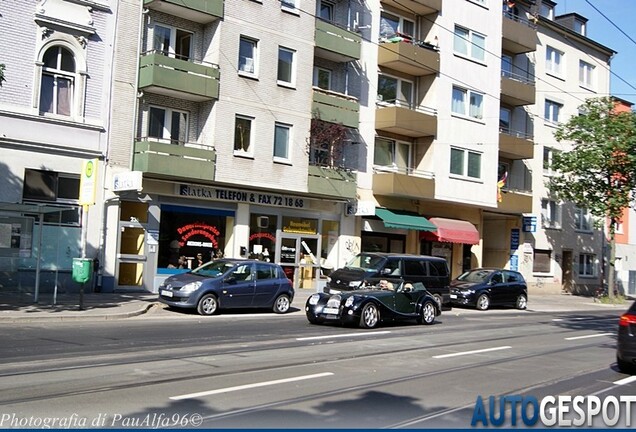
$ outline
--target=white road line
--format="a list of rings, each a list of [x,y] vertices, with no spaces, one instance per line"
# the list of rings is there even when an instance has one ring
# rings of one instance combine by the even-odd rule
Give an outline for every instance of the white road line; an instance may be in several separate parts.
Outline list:
[[[630,376],[614,382],[613,384],[619,385],[623,385],[628,384],[634,382],[636,382],[636,376]]]
[[[590,338],[597,337],[613,335],[615,333],[598,333],[600,334],[596,334],[581,336],[572,337],[564,338],[566,340],[574,340]]]
[[[324,377],[334,375],[334,373],[328,372],[301,376],[283,379],[256,383],[213,390],[169,397],[170,400],[179,400],[188,399],[211,395],[231,392],[254,388],[299,381]]]
[[[343,334],[329,335],[309,337],[296,338],[297,341],[317,340],[334,338],[353,337],[357,337],[373,335],[387,334],[392,333],[389,331],[379,331],[375,332],[371,332],[353,333]]]
[[[458,356],[474,354],[482,353],[500,350],[508,349],[513,348],[510,346],[499,346],[501,347],[496,347],[478,350],[476,350],[447,354],[434,356],[431,358],[435,358],[438,359]]]

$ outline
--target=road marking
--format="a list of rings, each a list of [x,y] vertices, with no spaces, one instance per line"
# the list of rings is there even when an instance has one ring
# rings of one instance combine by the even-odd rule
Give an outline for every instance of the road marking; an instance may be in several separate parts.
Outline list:
[[[317,340],[335,338],[351,337],[366,336],[373,335],[388,334],[392,332],[388,331],[375,331],[377,332],[372,332],[352,333],[344,334],[330,335],[320,336],[308,337],[296,338],[297,341]]]
[[[630,376],[614,382],[613,384],[619,385],[623,385],[628,384],[634,382],[636,382],[636,376]]]
[[[566,340],[574,340],[591,338],[596,337],[607,336],[615,334],[613,333],[598,333],[600,334],[596,334],[581,336],[572,337],[564,338]]]
[[[334,375],[334,373],[328,372],[323,373],[301,376],[277,380],[263,382],[244,385],[213,390],[194,393],[169,397],[170,400],[179,400],[188,399],[211,395],[231,392],[279,384],[312,379]]]
[[[466,355],[475,354],[494,351],[508,349],[513,348],[510,346],[499,346],[501,347],[496,347],[478,350],[476,350],[454,353],[434,356],[431,358],[435,358],[438,359],[459,356]]]

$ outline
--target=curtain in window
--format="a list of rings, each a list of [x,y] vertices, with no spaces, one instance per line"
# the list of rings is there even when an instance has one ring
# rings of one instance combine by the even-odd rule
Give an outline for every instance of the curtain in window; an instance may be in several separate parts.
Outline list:
[[[470,110],[469,115],[472,117],[482,119],[482,109],[483,95],[476,93],[470,93]]]
[[[398,32],[399,22],[399,18],[382,13],[380,23],[380,37],[390,37],[394,35]]]
[[[412,98],[413,90],[412,92],[413,84],[407,81],[400,81],[400,99],[399,101],[401,105],[404,105],[411,109],[413,108]]]
[[[153,47],[155,51],[164,55],[169,55],[170,51],[170,46],[171,32],[170,28],[165,27],[156,25],[154,27],[154,43]]]
[[[409,144],[403,143],[396,143],[396,152],[395,163],[400,170],[408,173],[410,166],[410,150],[411,148]]]
[[[468,155],[468,165],[467,176],[474,178],[480,178],[481,166],[481,154],[469,152]]]
[[[453,48],[455,52],[465,55],[468,55],[468,30],[464,29],[460,27],[455,27],[454,44]]]
[[[451,174],[459,175],[463,175],[464,169],[464,151],[459,149],[451,149],[450,170]]]
[[[452,112],[462,114],[466,114],[465,99],[465,91],[461,89],[457,88],[453,88],[452,99]]]
[[[380,166],[393,166],[393,142],[388,140],[380,139],[375,140],[374,153],[374,164]]]
[[[477,60],[484,61],[485,59],[485,37],[481,35],[477,34],[473,34],[472,43],[472,57]]]
[[[56,81],[57,81],[57,114],[70,116],[71,112],[72,85],[70,79],[58,77]]]

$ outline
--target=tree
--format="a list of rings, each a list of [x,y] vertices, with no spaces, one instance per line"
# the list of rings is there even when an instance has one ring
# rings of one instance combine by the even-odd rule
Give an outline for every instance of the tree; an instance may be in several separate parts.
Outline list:
[[[587,209],[594,218],[596,226],[604,226],[609,220],[609,244],[610,248],[608,283],[610,297],[614,297],[615,247],[615,229],[622,216],[623,209],[629,207],[634,198],[636,187],[636,115],[632,112],[616,112],[613,99],[607,98],[590,98],[580,107],[581,115],[572,117],[567,123],[560,125],[555,134],[557,142],[566,141],[571,142],[572,148],[568,151],[554,153],[552,167],[556,174],[549,179],[547,186],[553,196],[558,199],[572,202],[579,207]]]
[[[324,121],[317,118],[311,118],[310,135],[308,139],[308,152],[310,157],[310,161],[313,165],[317,165],[332,168],[342,167],[343,163],[344,149],[345,143],[349,133],[348,128],[340,123],[333,123]]]

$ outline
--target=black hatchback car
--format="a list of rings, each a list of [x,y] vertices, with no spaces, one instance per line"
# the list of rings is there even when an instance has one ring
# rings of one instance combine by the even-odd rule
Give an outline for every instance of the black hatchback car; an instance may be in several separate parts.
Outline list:
[[[634,374],[636,371],[636,302],[634,302],[628,310],[619,319],[617,343],[617,363],[618,367],[621,372]]]
[[[451,282],[451,298],[454,306],[473,306],[480,310],[485,310],[492,306],[513,306],[519,309],[525,309],[527,305],[528,295],[527,285],[522,275],[518,272],[510,270],[495,268],[478,268],[467,271]]]
[[[293,286],[279,265],[255,260],[235,259],[222,259],[209,262],[191,271],[169,277],[159,286],[159,301],[171,307],[180,308],[195,308],[200,315],[214,315],[219,309],[242,308],[270,308],[277,313],[285,313],[289,311],[294,295]]]

